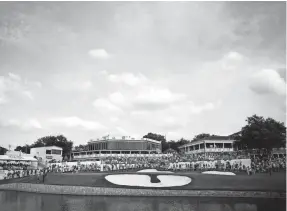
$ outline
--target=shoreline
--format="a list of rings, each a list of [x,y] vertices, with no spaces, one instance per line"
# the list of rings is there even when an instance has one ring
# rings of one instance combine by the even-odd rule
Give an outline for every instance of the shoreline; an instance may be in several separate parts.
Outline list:
[[[24,192],[45,194],[66,195],[94,196],[145,196],[156,197],[154,196],[175,197],[214,197],[221,198],[219,197],[242,198],[275,198],[286,199],[286,192],[266,191],[238,191],[216,190],[179,190],[181,189],[173,190],[150,189],[146,189],[137,188],[139,189],[122,188],[100,187],[75,186],[61,185],[35,184],[29,183],[9,183],[0,185],[0,191],[15,191]]]

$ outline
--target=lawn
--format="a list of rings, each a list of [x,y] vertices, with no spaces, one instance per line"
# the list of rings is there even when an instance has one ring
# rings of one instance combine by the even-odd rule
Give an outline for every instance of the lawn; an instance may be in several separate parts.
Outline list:
[[[286,192],[286,176],[285,172],[274,173],[270,176],[269,174],[258,174],[250,176],[243,174],[238,175],[234,176],[210,175],[202,174],[198,172],[182,172],[180,173],[176,173],[173,175],[182,175],[190,177],[192,180],[190,184],[183,186],[179,187],[165,188],[153,188],[156,189],[178,189],[185,190],[183,189],[192,190],[226,190],[251,191],[273,191]],[[44,184],[57,185],[82,186],[98,187],[129,188],[139,188],[135,187],[115,185],[105,180],[105,175],[116,174],[122,174],[118,173],[110,172],[112,173],[79,173],[75,174],[69,173],[49,173],[45,180]],[[25,177],[27,178],[22,178],[3,181],[0,181],[0,184],[13,182],[30,183],[36,183],[36,177]],[[128,174],[141,174],[140,173],[129,172]],[[159,174],[157,173],[148,173],[149,176],[150,175]],[[141,173],[142,174],[148,174],[144,173]],[[123,173],[127,174],[127,172]]]

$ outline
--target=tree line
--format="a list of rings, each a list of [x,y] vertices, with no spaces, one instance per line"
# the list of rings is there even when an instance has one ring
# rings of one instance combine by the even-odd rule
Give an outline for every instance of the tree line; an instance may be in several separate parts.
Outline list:
[[[235,147],[238,149],[267,149],[269,152],[274,148],[286,147],[286,128],[283,122],[279,122],[271,118],[265,118],[261,116],[254,115],[246,119],[247,124],[243,127],[242,127],[240,131],[229,136],[235,139]],[[154,133],[149,133],[143,137],[148,138],[155,140],[160,141],[162,145],[162,152],[170,148],[175,150],[179,153],[179,147],[190,142],[208,137],[213,136],[213,135],[206,133],[202,133],[197,135],[191,140],[187,140],[183,138],[177,141],[172,140],[167,142],[164,136]]]
[[[239,149],[266,149],[270,151],[274,148],[286,147],[286,128],[283,122],[279,122],[271,118],[265,118],[261,116],[254,115],[247,118],[246,121],[246,126],[242,127],[240,131],[230,137],[236,139],[235,146]],[[63,135],[59,135],[57,136],[47,136],[40,138],[30,145],[17,146],[15,150],[24,152],[29,154],[31,148],[35,147],[52,146],[57,146],[63,148],[63,158],[69,160],[73,146],[73,142],[69,140]],[[177,140],[166,141],[165,136],[151,132],[143,136],[143,138],[147,138],[161,142],[163,152],[170,148],[179,152],[179,147],[190,142],[208,137],[213,136],[213,135],[206,133],[202,133],[195,136],[192,140],[188,140],[184,138]],[[87,145],[74,146],[76,150],[88,150]],[[7,149],[0,147],[0,155],[6,153]]]
[[[30,154],[30,149],[36,147],[53,146],[57,146],[63,148],[62,155],[64,159],[69,159],[70,157],[73,146],[73,142],[68,140],[65,136],[61,135],[57,135],[59,136],[47,136],[37,139],[34,143],[30,145],[18,146],[15,149],[15,151],[22,151],[22,152]]]

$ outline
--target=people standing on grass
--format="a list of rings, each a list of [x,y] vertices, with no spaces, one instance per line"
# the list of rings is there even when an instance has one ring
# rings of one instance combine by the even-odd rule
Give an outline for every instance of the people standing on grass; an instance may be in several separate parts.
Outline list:
[[[37,177],[37,182],[40,182],[40,169],[37,169],[37,173],[36,171]]]
[[[48,171],[49,170],[45,169],[43,171],[43,184],[45,181],[45,179],[47,175]]]

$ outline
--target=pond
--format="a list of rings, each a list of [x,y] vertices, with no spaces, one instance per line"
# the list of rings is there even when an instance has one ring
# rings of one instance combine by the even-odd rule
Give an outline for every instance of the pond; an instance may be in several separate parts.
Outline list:
[[[261,199],[239,198],[223,198],[191,197],[187,198],[183,197],[113,197],[91,196],[52,195],[46,194],[40,194],[10,191],[0,191],[0,210],[3,211],[96,211],[169,211],[246,211],[286,211],[285,207],[286,201],[283,199]]]

